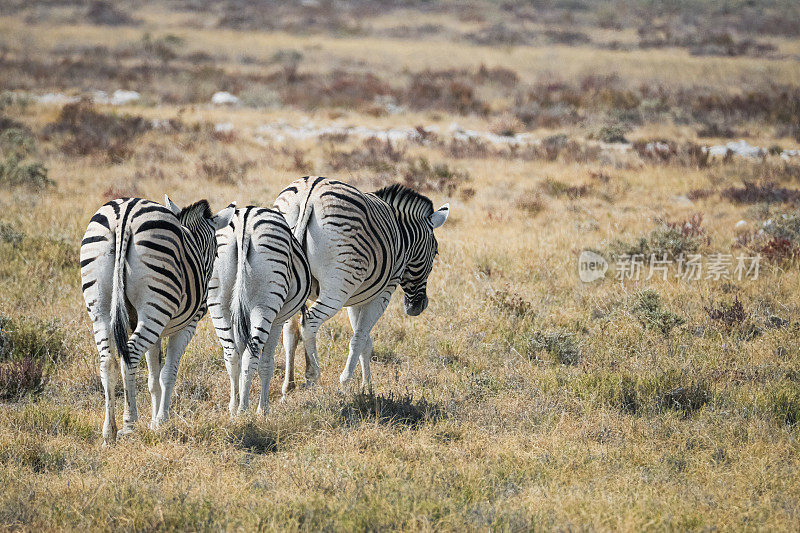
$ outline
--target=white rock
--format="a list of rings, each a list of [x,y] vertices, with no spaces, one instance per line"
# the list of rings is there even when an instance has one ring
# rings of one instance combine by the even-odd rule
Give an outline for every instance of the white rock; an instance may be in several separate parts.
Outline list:
[[[135,91],[124,90],[118,89],[113,94],[109,102],[113,105],[125,105],[140,100],[140,94]]]
[[[235,96],[228,92],[221,91],[216,93],[212,96],[211,103],[217,105],[235,105],[239,103],[239,98]]]
[[[72,96],[68,96],[62,93],[48,93],[34,98],[38,103],[45,104],[62,104],[73,103],[79,101],[79,97]]]
[[[740,235],[748,232],[750,227],[749,223],[748,222],[744,220],[739,220],[734,226],[734,232],[738,235]]]
[[[218,133],[228,134],[232,133],[234,129],[234,125],[230,122],[226,122],[224,123],[219,123],[215,124],[214,129],[215,132]]]
[[[759,158],[765,156],[765,150],[759,147],[753,146],[743,140],[727,143],[726,148],[728,149],[736,155],[749,158]]]

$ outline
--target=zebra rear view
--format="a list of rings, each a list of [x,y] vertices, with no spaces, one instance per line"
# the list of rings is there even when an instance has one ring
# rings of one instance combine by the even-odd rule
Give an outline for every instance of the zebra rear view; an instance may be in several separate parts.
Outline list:
[[[229,225],[234,209],[228,208],[213,216],[207,201],[202,200],[181,210],[165,196],[168,208],[154,202],[137,198],[117,199],[103,205],[91,219],[81,245],[81,271],[83,295],[93,326],[95,340],[100,357],[100,371],[105,397],[104,444],[110,444],[116,439],[114,354],[119,357],[125,395],[122,434],[131,432],[137,419],[135,379],[141,356],[146,352],[152,407],[151,427],[155,428],[169,416],[170,401],[180,359],[206,309],[206,295],[216,247],[215,230]],[[169,338],[162,369],[161,338]]]
[[[323,177],[305,177],[291,183],[276,199],[275,206],[284,216],[306,252],[314,283],[312,296],[315,300],[303,317],[302,338],[306,354],[307,377],[313,384],[319,376],[316,343],[316,334],[320,325],[346,306],[353,331],[347,361],[339,382],[344,385],[352,378],[356,363],[360,360],[362,371],[362,385],[368,385],[371,381],[369,362],[372,351],[371,330],[386,308],[395,289],[400,286],[404,293],[404,307],[408,316],[416,316],[424,311],[428,304],[427,283],[439,247],[433,231],[444,224],[449,214],[448,203],[435,211],[431,200],[413,190],[398,184],[370,193],[365,193],[348,184]],[[284,342],[289,359],[293,354],[298,338],[296,325],[290,323],[284,330]],[[293,367],[287,364],[287,373]]]
[[[226,367],[231,381],[231,393],[229,407],[231,415],[247,409],[252,378],[257,367],[261,382],[261,392],[258,407],[258,413],[267,414],[269,385],[274,372],[274,354],[284,322],[298,312],[308,298],[311,288],[311,273],[304,253],[280,212],[258,206],[237,209],[231,224],[217,232],[218,245],[217,256],[209,288],[208,304],[213,323],[223,348]],[[286,372],[284,391],[293,387],[293,372]],[[287,357],[287,365],[294,361]]]

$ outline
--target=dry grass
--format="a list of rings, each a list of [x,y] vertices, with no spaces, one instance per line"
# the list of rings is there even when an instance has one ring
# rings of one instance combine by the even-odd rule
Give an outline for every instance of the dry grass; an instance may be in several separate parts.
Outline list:
[[[769,156],[763,163],[711,159],[701,151],[697,131],[720,138],[730,130],[761,146],[799,147],[788,113],[795,113],[800,76],[791,55],[800,49],[796,35],[767,33],[761,25],[782,10],[793,21],[795,6],[766,0],[764,10],[741,17],[715,12],[715,3],[687,1],[683,18],[661,13],[680,49],[646,46],[665,29],[651,28],[632,7],[569,9],[560,1],[538,9],[515,3],[355,9],[349,4],[330,18],[323,3],[235,17],[218,5],[183,11],[178,5],[100,3],[34,7],[14,1],[0,12],[2,87],[36,94],[129,88],[142,92],[142,100],[130,106],[44,105],[6,94],[0,98],[3,159],[47,170],[28,179],[0,181],[0,317],[0,420],[0,529],[487,530],[793,530],[800,519],[800,382],[797,201],[798,165]],[[134,434],[110,449],[101,448],[102,398],[94,346],[80,291],[77,251],[89,216],[110,195],[133,193],[158,201],[166,191],[179,204],[206,197],[217,209],[229,203],[268,205],[286,184],[306,172],[326,173],[369,190],[401,180],[426,190],[436,205],[451,202],[451,218],[437,233],[440,253],[429,283],[430,306],[422,317],[406,317],[396,296],[374,331],[373,391],[336,391],[351,331],[343,312],[325,324],[319,336],[322,387],[294,392],[284,404],[275,378],[269,417],[227,418],[228,380],[212,325],[204,318],[180,365],[173,420],[156,433],[147,429],[149,404],[144,367],[138,376],[141,420]],[[760,253],[765,256],[758,279],[616,281],[612,269],[603,280],[582,284],[577,275],[578,255],[587,247],[605,254]],[[439,130],[409,141],[366,141],[355,136],[255,141],[260,125],[284,121],[299,127],[304,121],[375,128],[437,126]],[[450,124],[503,135],[526,132],[543,141],[530,149],[455,141],[446,136]],[[212,107],[207,102],[217,89],[242,96],[240,107]],[[625,154],[600,150],[591,137],[609,141],[630,140],[634,148]],[[735,32],[731,41],[691,41],[706,30]],[[741,56],[691,55],[725,43]],[[753,58],[762,40],[777,47]],[[647,151],[650,140],[662,141],[663,151]],[[266,16],[275,32],[256,26]],[[733,227],[747,220],[747,234]]]

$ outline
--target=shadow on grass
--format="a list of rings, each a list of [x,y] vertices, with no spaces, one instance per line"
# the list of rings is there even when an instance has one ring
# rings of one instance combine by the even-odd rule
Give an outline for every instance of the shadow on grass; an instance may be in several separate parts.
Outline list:
[[[376,394],[371,390],[362,390],[349,396],[341,402],[340,415],[344,420],[347,426],[353,426],[363,421],[375,421],[382,424],[391,425],[400,425],[412,428],[417,428],[426,422],[444,419],[444,411],[441,407],[422,398],[416,401],[411,393],[397,394],[390,392],[386,395]]]

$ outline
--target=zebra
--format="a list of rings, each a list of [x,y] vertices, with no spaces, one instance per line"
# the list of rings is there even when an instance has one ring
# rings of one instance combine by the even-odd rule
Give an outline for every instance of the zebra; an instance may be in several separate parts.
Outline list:
[[[251,381],[257,366],[261,382],[261,390],[257,412],[267,415],[268,411],[268,390],[274,371],[274,354],[284,322],[298,312],[308,299],[311,288],[311,274],[305,254],[280,212],[267,208],[250,206],[237,210],[230,224],[217,232],[217,255],[209,287],[208,305],[211,317],[222,347],[231,385],[229,409],[231,416],[248,408]],[[286,371],[283,389],[293,388],[293,371]],[[294,363],[287,358],[287,368]]]
[[[180,210],[165,194],[165,206],[139,198],[122,198],[105,203],[91,219],[81,244],[80,261],[83,295],[93,327],[95,341],[100,357],[100,373],[105,396],[104,445],[116,441],[114,353],[119,356],[125,395],[122,435],[130,433],[138,417],[136,402],[135,379],[141,356],[145,351],[149,375],[148,385],[152,401],[151,428],[155,429],[169,417],[170,401],[180,358],[193,335],[198,322],[206,312],[206,295],[216,247],[215,231],[229,224],[235,208],[229,207],[212,216],[207,200],[202,200]],[[162,368],[161,338],[168,338],[165,361]]]
[[[413,190],[398,184],[389,186],[372,193],[363,193],[351,185],[328,178],[307,176],[292,183],[279,194],[274,206],[284,215],[307,254],[313,278],[312,291],[315,301],[303,316],[302,336],[306,354],[306,377],[309,384],[316,383],[320,374],[315,337],[320,326],[343,307],[348,307],[348,315],[354,332],[350,341],[348,359],[339,381],[343,386],[352,378],[357,360],[361,361],[362,387],[371,384],[369,361],[372,351],[371,330],[386,308],[395,289],[399,284],[404,292],[405,313],[415,317],[426,309],[428,303],[426,284],[439,248],[433,230],[443,225],[449,215],[449,203],[434,211],[431,200]],[[287,360],[293,358],[298,339],[298,327],[290,321],[283,330]]]

